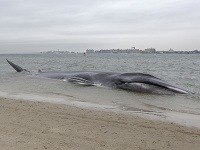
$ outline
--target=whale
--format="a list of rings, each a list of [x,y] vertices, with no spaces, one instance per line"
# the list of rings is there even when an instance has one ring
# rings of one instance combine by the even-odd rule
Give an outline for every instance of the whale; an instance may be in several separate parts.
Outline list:
[[[187,91],[170,84],[163,80],[149,74],[141,73],[123,73],[111,72],[89,71],[62,71],[56,72],[58,71],[44,72],[38,69],[38,73],[35,76],[53,79],[62,80],[71,83],[84,86],[95,86],[99,85],[103,87],[108,87],[116,89],[120,89],[128,91],[143,93],[162,94],[189,94],[189,92]],[[27,70],[6,59],[9,64],[18,72],[31,72]]]

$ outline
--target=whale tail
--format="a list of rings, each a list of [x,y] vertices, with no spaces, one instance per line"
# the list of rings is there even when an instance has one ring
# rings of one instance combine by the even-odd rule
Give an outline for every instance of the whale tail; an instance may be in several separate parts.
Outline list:
[[[18,72],[26,71],[28,70],[24,69],[21,67],[15,64],[7,59],[6,59],[9,64]]]

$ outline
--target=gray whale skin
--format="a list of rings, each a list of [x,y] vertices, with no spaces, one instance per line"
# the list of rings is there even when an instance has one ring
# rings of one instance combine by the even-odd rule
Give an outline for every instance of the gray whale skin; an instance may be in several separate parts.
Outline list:
[[[100,85],[102,86],[125,90],[129,91],[146,93],[163,94],[188,94],[189,92],[172,85],[160,79],[148,74],[138,73],[123,73],[103,72],[99,72],[95,71],[91,72],[83,71],[77,71],[55,72],[42,72],[40,69],[36,75],[37,76],[45,77],[47,78],[63,80],[72,83],[88,86]],[[7,61],[17,72],[28,71],[8,60]]]

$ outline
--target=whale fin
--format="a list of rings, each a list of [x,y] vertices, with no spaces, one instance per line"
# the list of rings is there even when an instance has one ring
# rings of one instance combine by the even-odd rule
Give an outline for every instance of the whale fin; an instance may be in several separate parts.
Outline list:
[[[139,76],[135,76],[134,78],[119,78],[118,80],[122,83],[129,85],[133,85],[134,83],[137,84],[143,85],[143,84],[155,86],[171,91],[177,93],[186,94],[190,93],[188,91],[178,88],[177,87],[166,82],[160,79],[150,75],[146,74],[144,74],[140,73]],[[139,74],[134,74],[137,75]],[[123,73],[122,75],[124,75]]]
[[[90,81],[83,78],[75,77],[71,77],[73,78],[68,78],[67,81],[69,82],[78,84],[88,86],[93,86],[94,84],[94,83]]]
[[[26,71],[28,70],[24,69],[21,67],[15,64],[7,59],[6,59],[9,64],[18,72]]]

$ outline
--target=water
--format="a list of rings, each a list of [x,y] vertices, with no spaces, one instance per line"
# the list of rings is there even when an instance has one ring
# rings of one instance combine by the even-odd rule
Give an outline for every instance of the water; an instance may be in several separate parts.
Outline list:
[[[200,127],[200,94],[200,69],[199,70],[200,62],[200,55],[194,54],[111,54],[89,54],[84,57],[83,54],[67,54],[63,55],[39,54],[32,54],[16,55],[0,55],[0,96],[16,99],[32,100],[43,101],[66,104],[81,107],[87,107],[91,109],[103,109],[107,111],[117,111],[122,113],[126,113],[154,119],[158,119],[166,121],[171,121],[185,125]],[[147,73],[153,75],[181,88],[197,94],[187,95],[158,95],[137,93],[103,87],[87,87],[71,84],[63,81],[41,78],[33,76],[37,73],[38,69],[45,71],[97,71],[120,72],[134,72]],[[6,58],[28,70],[31,71],[31,74],[23,73],[17,73],[10,67],[6,61]]]

